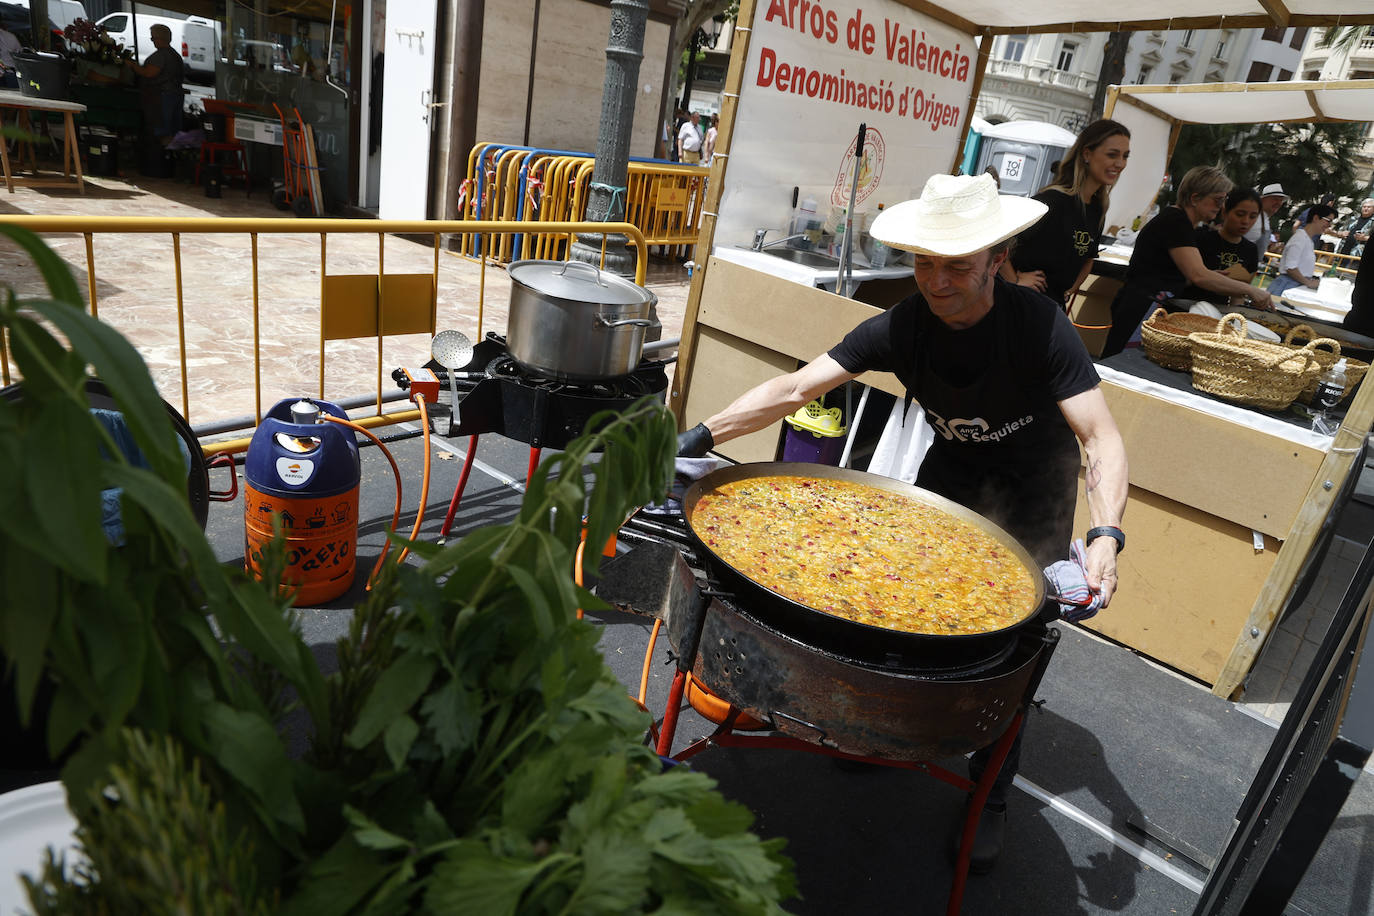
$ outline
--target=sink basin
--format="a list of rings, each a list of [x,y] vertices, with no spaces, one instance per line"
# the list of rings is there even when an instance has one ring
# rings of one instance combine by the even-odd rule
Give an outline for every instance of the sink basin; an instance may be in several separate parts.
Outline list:
[[[828,269],[832,270],[838,268],[838,260],[827,255],[816,252],[783,247],[764,249],[761,253],[795,263],[806,267],[824,270]]]

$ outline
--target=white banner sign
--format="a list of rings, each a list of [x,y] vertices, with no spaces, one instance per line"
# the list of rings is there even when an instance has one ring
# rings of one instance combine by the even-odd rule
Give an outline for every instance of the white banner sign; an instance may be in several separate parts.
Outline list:
[[[798,187],[798,202],[814,198],[820,219],[827,217],[830,207],[848,206],[860,123],[867,126],[856,194],[856,211],[870,211],[917,196],[929,175],[950,169],[971,93],[977,48],[974,37],[932,20],[893,0],[758,0],[728,159],[715,244],[725,246],[748,245],[756,229],[786,230],[792,215],[792,189]]]

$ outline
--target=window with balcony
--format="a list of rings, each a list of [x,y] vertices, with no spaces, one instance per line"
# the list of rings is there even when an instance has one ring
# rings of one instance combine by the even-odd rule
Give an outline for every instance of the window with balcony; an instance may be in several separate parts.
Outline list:
[[[1077,42],[1070,42],[1066,41],[1061,45],[1057,59],[1056,68],[1060,71],[1067,72],[1071,71],[1078,46]]]
[[[1230,35],[1230,32],[1223,32],[1221,37],[1218,41],[1213,56],[1214,59],[1221,60],[1225,60],[1226,51]]]
[[[1308,34],[1309,29],[1305,27],[1295,29],[1289,43],[1290,48],[1301,50]]]
[[[1277,43],[1282,43],[1286,30],[1285,28],[1272,27],[1264,29],[1261,39]]]
[[[1176,85],[1182,83],[1185,73],[1174,71],[1170,77],[1170,84]]]
[[[1028,36],[1025,34],[1006,35],[1002,56],[1002,60],[1018,62],[1022,61],[1025,52]]]
[[[1292,79],[1294,71],[1286,69],[1281,69],[1277,81],[1282,82],[1290,81]]]
[[[1147,67],[1141,67],[1136,82],[1138,84],[1148,84],[1154,68],[1146,66]]]
[[[1194,40],[1196,36],[1196,30],[1189,29],[1184,31],[1180,44],[1181,48],[1192,48]]]
[[[1325,48],[1331,45],[1339,31],[1337,27],[1327,27],[1315,43],[1315,48]]]
[[[1257,61],[1252,63],[1246,82],[1268,82],[1273,71],[1273,64]]]

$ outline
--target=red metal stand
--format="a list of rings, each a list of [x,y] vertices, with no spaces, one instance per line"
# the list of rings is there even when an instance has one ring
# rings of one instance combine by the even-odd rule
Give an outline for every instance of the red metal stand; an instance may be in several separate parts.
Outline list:
[[[469,439],[460,476],[440,530],[439,537],[444,539],[448,535],[470,475],[479,437],[473,434]],[[538,466],[542,451],[541,447],[531,447],[526,478],[526,484]]]
[[[478,434],[469,437],[468,444],[464,457],[464,464],[439,534],[441,538],[447,537],[470,475],[479,438]]]
[[[988,765],[976,783],[945,768],[926,761],[909,761],[853,755],[787,736],[749,734],[735,731],[734,724],[741,711],[732,706],[730,713],[712,734],[690,744],[670,759],[683,761],[712,746],[794,750],[877,765],[921,771],[964,791],[972,793],[967,809],[953,881],[947,903],[946,916],[959,916],[973,844],[986,800],[1022,725],[1024,711],[1018,711],[1005,732],[994,745]],[[680,670],[674,676],[657,743],[657,754],[670,757],[679,715],[682,708],[686,674]]]

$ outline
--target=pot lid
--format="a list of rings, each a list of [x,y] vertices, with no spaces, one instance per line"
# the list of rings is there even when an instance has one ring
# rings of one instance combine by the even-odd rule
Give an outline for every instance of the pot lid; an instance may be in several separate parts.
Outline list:
[[[520,260],[510,264],[507,271],[512,279],[539,293],[561,299],[612,305],[639,305],[653,301],[654,297],[647,289],[608,271],[601,270],[593,265],[578,261]]]

